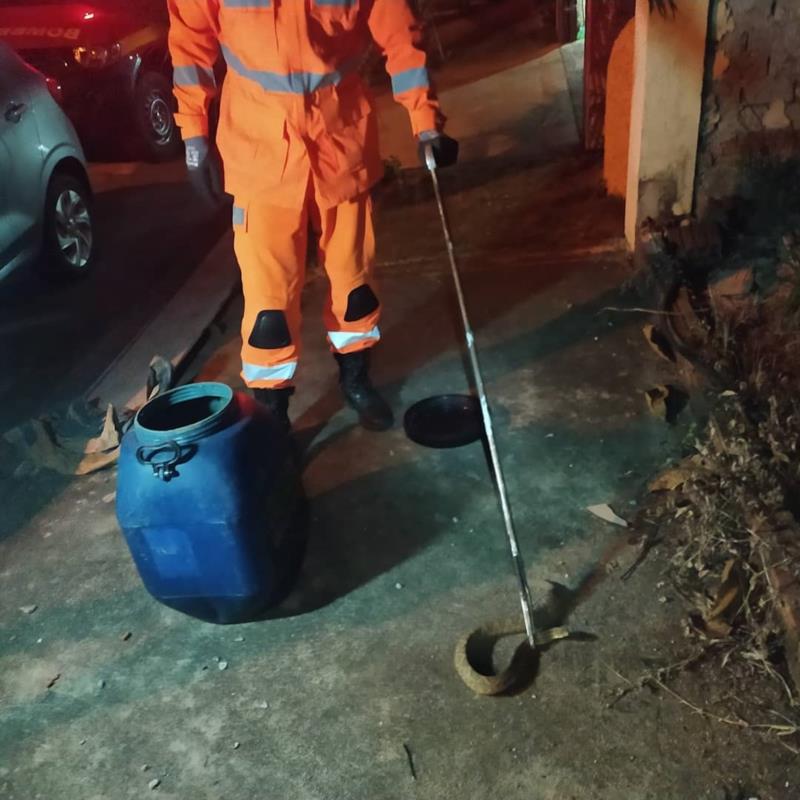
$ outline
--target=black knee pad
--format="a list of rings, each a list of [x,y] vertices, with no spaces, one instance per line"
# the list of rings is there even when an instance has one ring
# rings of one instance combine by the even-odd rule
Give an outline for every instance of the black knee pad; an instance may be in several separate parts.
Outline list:
[[[370,287],[365,284],[351,291],[348,297],[347,307],[344,318],[345,322],[354,322],[362,319],[372,313],[379,307],[379,303],[378,299]]]
[[[258,315],[248,341],[249,346],[261,349],[279,349],[290,345],[292,341],[285,314],[282,310],[262,310]]]

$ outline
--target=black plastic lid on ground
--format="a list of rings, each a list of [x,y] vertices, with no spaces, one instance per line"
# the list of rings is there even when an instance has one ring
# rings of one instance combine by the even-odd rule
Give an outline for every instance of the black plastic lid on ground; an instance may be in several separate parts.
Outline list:
[[[479,401],[471,395],[449,394],[430,397],[417,402],[406,411],[404,418],[404,429],[409,439],[421,445],[432,448],[451,448],[463,446],[474,442],[481,438],[483,432]]]

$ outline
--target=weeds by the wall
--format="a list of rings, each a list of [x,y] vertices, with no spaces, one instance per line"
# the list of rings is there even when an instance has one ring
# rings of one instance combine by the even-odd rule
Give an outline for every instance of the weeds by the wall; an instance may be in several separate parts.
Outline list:
[[[690,607],[686,629],[698,649],[695,659],[710,657],[718,667],[740,682],[764,674],[779,685],[792,714],[747,724],[737,715],[735,724],[775,734],[788,747],[800,746],[800,656],[800,351],[798,322],[800,258],[793,255],[788,239],[782,286],[767,299],[753,294],[738,298],[715,298],[713,288],[697,318],[671,326],[675,330],[706,330],[705,342],[681,343],[683,352],[694,352],[703,375],[713,375],[709,418],[686,459],[653,484],[658,490],[650,509],[669,548],[673,582]],[[663,689],[669,676],[649,676]],[[686,704],[705,714],[704,710],[681,697]],[[712,715],[729,722],[733,717]],[[710,311],[713,324],[705,326]],[[676,313],[685,318],[685,308]]]

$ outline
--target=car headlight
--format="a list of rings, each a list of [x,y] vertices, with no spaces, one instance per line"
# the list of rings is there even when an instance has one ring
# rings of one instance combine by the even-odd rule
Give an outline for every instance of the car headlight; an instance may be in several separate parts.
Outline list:
[[[98,68],[103,67],[119,59],[121,52],[121,46],[118,42],[108,47],[87,47],[81,46],[74,49],[73,54],[76,62],[82,66],[89,68]]]

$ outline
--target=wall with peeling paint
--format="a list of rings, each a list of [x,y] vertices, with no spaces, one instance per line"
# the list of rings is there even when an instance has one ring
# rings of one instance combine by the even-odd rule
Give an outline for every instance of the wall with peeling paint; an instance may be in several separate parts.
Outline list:
[[[696,188],[696,211],[701,216],[733,198],[750,196],[753,192],[751,167],[755,158],[787,159],[800,156],[800,4],[796,0],[712,0]]]

